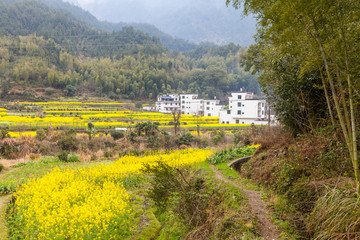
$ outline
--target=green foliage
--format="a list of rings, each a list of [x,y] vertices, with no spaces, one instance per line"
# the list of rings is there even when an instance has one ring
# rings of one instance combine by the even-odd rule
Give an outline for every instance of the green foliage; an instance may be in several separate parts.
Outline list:
[[[147,147],[152,149],[155,150],[159,149],[160,147],[160,138],[156,135],[152,136],[149,136],[147,139]]]
[[[77,140],[75,135],[71,134],[70,135],[66,134],[61,138],[60,138],[57,144],[59,146],[61,150],[68,151],[76,151],[78,148],[78,140]]]
[[[5,141],[7,142],[3,142],[0,146],[0,152],[1,156],[2,156],[7,159],[13,159],[17,158],[17,154],[21,151],[19,151],[21,147],[20,146],[21,144],[17,142],[13,141]]]
[[[218,144],[224,141],[224,140],[220,135],[217,135],[213,136],[211,140],[212,140],[213,144],[217,145]]]
[[[158,40],[125,27],[121,32],[107,33],[90,30],[73,19],[69,19],[63,16],[59,24],[56,34],[51,34],[55,20],[42,28],[39,26],[54,18],[47,8],[37,9],[37,3],[31,1],[13,3],[24,10],[20,14],[18,10],[6,12],[7,7],[0,9],[0,27],[2,27],[1,19],[8,25],[16,24],[15,32],[10,31],[6,25],[2,28],[6,35],[0,35],[0,46],[12,46],[0,52],[0,59],[4,59],[0,65],[0,77],[7,80],[0,85],[5,92],[3,96],[9,97],[8,93],[12,86],[47,87],[46,94],[51,95],[57,89],[62,90],[66,96],[73,96],[78,92],[88,92],[101,97],[119,98],[142,100],[153,98],[162,93],[183,91],[199,93],[201,97],[219,97],[224,96],[226,92],[241,88],[260,93],[256,78],[243,70],[239,63],[239,53],[246,51],[238,46],[229,45],[228,49],[233,49],[224,54],[215,47],[204,52],[196,59],[189,58],[180,53],[164,53]],[[41,22],[30,23],[26,26],[19,22],[18,17],[12,21],[10,15]],[[67,35],[67,31],[75,32],[80,35],[65,39],[56,36]],[[27,16],[27,12],[38,12],[37,17]],[[37,92],[32,92],[30,97],[35,98]],[[91,38],[86,37],[90,31]],[[49,17],[43,19],[42,14]],[[64,20],[70,22],[61,24]],[[29,35],[36,31],[36,35]],[[94,46],[89,48],[83,45]],[[2,10],[7,13],[2,15]],[[69,27],[64,29],[64,25]]]
[[[64,150],[60,152],[57,157],[58,157],[59,160],[63,162],[67,162],[68,160],[69,151]]]
[[[193,135],[191,133],[187,132],[183,134],[182,134],[178,140],[177,143],[180,147],[180,145],[185,145],[190,146],[195,139]]]
[[[111,131],[110,134],[114,139],[114,140],[118,140],[119,139],[124,138],[124,136],[125,136],[123,132],[119,131]]]
[[[132,131],[130,131],[126,136],[126,138],[132,143],[134,143],[138,140],[136,139],[138,135],[134,132]]]
[[[209,158],[207,158],[207,162],[213,164],[217,164],[231,161],[235,159],[246,157],[253,155],[253,154],[257,148],[253,147],[243,147],[241,148],[236,148],[224,150],[216,153],[211,157]]]
[[[69,154],[67,157],[67,162],[80,162],[80,158],[78,154]]]
[[[205,183],[205,179],[198,176],[192,176],[189,169],[178,169],[170,166],[160,161],[155,165],[144,165],[143,172],[152,175],[153,177],[151,181],[151,187],[148,191],[148,196],[150,197],[160,213],[165,211],[170,204],[171,204],[177,216],[185,223],[194,228],[202,225],[205,223],[209,216],[210,207],[217,203],[220,199],[219,194],[213,190],[208,189]]]
[[[147,122],[141,122],[136,124],[135,127],[135,131],[136,131],[138,136],[144,135],[147,136],[153,136],[157,133],[159,132],[158,125],[159,127],[159,123],[154,123],[149,121]]]
[[[0,166],[0,172],[3,172],[1,171],[5,168],[4,167],[1,163]]]
[[[175,168],[171,167],[165,163],[160,161],[153,165],[145,164],[142,171],[147,174],[151,174],[153,177],[151,181],[151,187],[148,192],[148,196],[152,199],[153,203],[157,208],[161,212],[165,211],[169,203],[172,193],[175,192],[180,185],[180,179],[179,179]]]
[[[65,95],[69,97],[70,97],[74,96],[77,90],[77,88],[75,86],[71,85],[67,85],[64,90]]]
[[[9,138],[10,136],[7,129],[1,129],[0,135],[0,139]]]
[[[142,109],[143,106],[141,102],[136,102],[135,105],[136,108],[141,109]]]

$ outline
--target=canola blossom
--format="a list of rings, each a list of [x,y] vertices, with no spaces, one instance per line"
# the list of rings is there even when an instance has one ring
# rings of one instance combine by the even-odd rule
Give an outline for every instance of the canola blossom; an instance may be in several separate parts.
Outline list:
[[[38,128],[52,127],[60,129],[64,127],[78,129],[85,129],[90,121],[98,128],[108,129],[115,128],[125,128],[133,126],[139,122],[145,122],[149,121],[154,123],[158,123],[161,128],[172,128],[174,120],[172,114],[165,114],[157,112],[147,112],[131,111],[126,109],[131,103],[71,102],[10,102],[9,105],[25,108],[26,111],[18,112],[10,112],[5,108],[0,108],[0,125],[9,127],[14,131],[21,129],[28,130],[34,130]],[[251,126],[244,124],[219,124],[219,117],[182,115],[180,119],[180,126],[183,128],[195,128],[199,127],[212,129],[231,128],[241,128]]]
[[[175,151],[169,154],[161,154],[143,157],[125,156],[110,164],[101,164],[75,169],[68,168],[64,169],[56,168],[42,178],[34,180],[21,186],[16,193],[16,206],[19,223],[26,239],[121,239],[129,235],[134,229],[134,214],[131,208],[130,196],[122,184],[124,179],[136,175],[142,175],[141,170],[144,164],[155,164],[160,160],[171,166],[177,167],[202,162],[214,152],[210,150],[189,149],[180,151]]]

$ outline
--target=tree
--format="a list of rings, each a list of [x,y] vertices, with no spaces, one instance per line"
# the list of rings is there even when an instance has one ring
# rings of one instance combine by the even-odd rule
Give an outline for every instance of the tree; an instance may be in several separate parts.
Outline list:
[[[172,113],[174,124],[174,131],[175,135],[176,135],[180,126],[181,112],[180,110],[174,110]]]
[[[96,130],[94,124],[90,122],[89,122],[87,126],[87,133],[89,137],[89,141],[91,141],[93,135],[94,136],[96,134]]]
[[[360,2],[355,0],[323,0],[319,1],[301,0],[284,1],[278,0],[273,1],[261,0],[227,0],[227,5],[231,4],[236,8],[243,6],[245,15],[250,13],[259,15],[259,23],[262,27],[258,33],[258,37],[263,43],[262,55],[275,59],[278,55],[271,57],[272,52],[279,52],[280,56],[288,54],[296,56],[300,67],[300,77],[309,72],[317,72],[321,79],[321,87],[325,96],[330,120],[334,128],[339,130],[342,134],[347,147],[354,171],[357,192],[360,197],[360,179],[357,138],[359,137],[357,130],[359,123],[356,114],[359,110],[360,71],[358,67],[360,47],[358,43],[359,21],[358,10],[360,6]],[[272,69],[264,69],[264,72]]]
[[[69,85],[67,85],[64,90],[65,95],[70,97],[74,96],[77,90],[75,86]]]

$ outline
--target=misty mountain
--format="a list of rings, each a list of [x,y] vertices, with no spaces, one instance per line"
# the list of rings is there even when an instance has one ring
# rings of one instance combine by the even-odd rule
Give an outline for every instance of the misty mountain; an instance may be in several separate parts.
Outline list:
[[[230,7],[225,7],[225,0],[184,0],[180,1],[162,0],[95,0],[91,1],[77,0],[66,0],[78,4],[92,13],[99,19],[111,22],[136,22],[149,23],[154,25],[162,31],[177,37],[198,43],[204,41],[208,41],[220,44],[224,44],[232,42],[245,46],[250,45],[253,41],[252,37],[255,33],[255,19],[251,17],[242,18],[241,13]]]
[[[70,53],[76,55],[82,55],[94,57],[103,57],[121,55],[125,53],[136,53],[140,51],[144,53],[155,54],[165,51],[159,39],[139,31],[134,30],[132,27],[125,27],[120,31],[109,32],[98,30],[79,20],[70,13],[61,9],[56,9],[35,0],[27,0],[25,1],[8,1],[6,2],[0,1],[0,34],[12,36],[26,36],[34,33],[38,36],[43,36],[47,39],[53,39],[55,43],[59,44]]]
[[[151,36],[159,38],[164,46],[170,50],[183,51],[187,51],[195,49],[199,46],[194,43],[178,38],[172,37],[172,36],[161,31],[152,24],[142,23],[127,23],[123,22],[113,23],[105,21],[99,21],[97,18],[87,11],[73,4],[68,3],[61,0],[39,0],[49,6],[59,9],[62,9],[68,11],[74,19],[82,21],[97,29],[101,30],[112,31],[121,31],[125,27],[132,27],[137,30],[148,34]],[[213,44],[209,47],[214,47],[215,45]]]

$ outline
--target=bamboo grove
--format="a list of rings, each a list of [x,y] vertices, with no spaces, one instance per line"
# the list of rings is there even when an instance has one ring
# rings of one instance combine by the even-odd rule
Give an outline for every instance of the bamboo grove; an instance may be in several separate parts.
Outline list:
[[[262,70],[261,83],[267,95],[271,96],[284,122],[296,122],[289,126],[298,131],[313,132],[320,126],[328,124],[335,128],[339,138],[343,140],[349,153],[349,157],[353,165],[358,195],[360,191],[360,185],[358,159],[358,140],[360,87],[359,74],[359,52],[360,48],[359,39],[360,21],[359,17],[360,2],[352,0],[318,0],[314,1],[292,0],[263,1],[245,0],[228,0],[227,4],[237,8],[244,7],[244,13],[257,15],[259,26],[256,45],[252,46],[250,53],[244,60],[243,64],[255,71]]]

